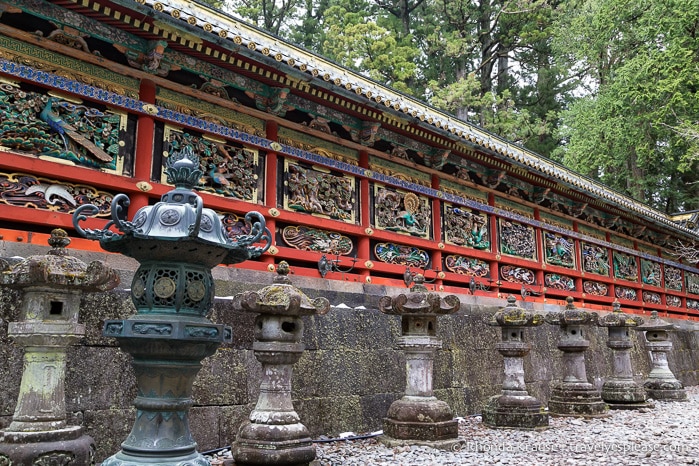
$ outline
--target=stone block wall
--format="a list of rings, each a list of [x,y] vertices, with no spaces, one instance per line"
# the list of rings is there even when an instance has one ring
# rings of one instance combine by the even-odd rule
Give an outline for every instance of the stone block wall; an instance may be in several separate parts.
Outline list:
[[[400,317],[381,314],[377,309],[378,298],[386,294],[398,294],[408,290],[339,281],[302,278],[291,275],[292,281],[311,297],[326,296],[334,307],[327,315],[304,318],[306,353],[294,368],[293,387],[294,406],[313,436],[332,435],[347,431],[362,432],[379,430],[389,406],[405,389],[405,361],[402,353],[393,348],[400,331]],[[135,416],[132,401],[136,395],[135,382],[128,355],[120,351],[114,339],[101,337],[103,320],[127,317],[135,312],[127,290],[137,264],[119,256],[89,253],[75,253],[83,260],[103,259],[119,270],[122,276],[121,288],[112,292],[86,295],[82,302],[80,318],[88,330],[83,342],[69,351],[66,386],[67,406],[72,424],[82,424],[98,444],[98,461],[116,452],[128,434]],[[233,311],[230,297],[243,290],[256,290],[272,282],[273,274],[220,266],[215,271],[217,301],[210,317],[213,321],[233,326],[233,342],[222,346],[215,355],[206,359],[194,387],[194,406],[191,410],[191,427],[201,452],[231,444],[239,426],[251,411],[257,399],[261,369],[252,352],[254,315]],[[471,296],[464,293],[460,312],[438,319],[438,334],[444,344],[435,361],[435,395],[451,404],[457,417],[479,413],[488,397],[500,392],[504,362],[494,346],[500,339],[500,328],[487,326],[491,315],[506,304],[505,300]],[[7,323],[18,319],[19,295],[12,290],[0,290],[0,429],[8,425],[14,410],[21,375],[22,353],[7,337]],[[526,382],[531,393],[546,402],[549,396],[550,382],[561,374],[561,353],[556,349],[559,327],[544,325],[527,331],[534,349],[525,360]],[[670,367],[685,385],[699,384],[699,339],[693,323],[675,320],[681,328],[672,335],[674,350],[670,357]],[[599,386],[611,367],[611,351],[606,346],[606,330],[594,327],[588,335],[591,345],[586,354],[588,378]],[[641,380],[650,370],[649,355],[639,342],[641,335],[632,332],[636,343],[632,355],[636,375]],[[559,310],[558,306],[536,304],[539,312]]]

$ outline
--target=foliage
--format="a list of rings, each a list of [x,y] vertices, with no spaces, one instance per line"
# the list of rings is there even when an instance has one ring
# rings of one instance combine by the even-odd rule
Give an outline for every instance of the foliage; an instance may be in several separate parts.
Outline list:
[[[692,126],[685,122],[695,121],[699,112],[699,77],[697,73],[699,61],[699,8],[689,8],[691,1],[671,0],[656,2],[641,0],[592,0],[586,2],[578,17],[573,18],[563,34],[562,48],[568,47],[569,56],[585,73],[594,92],[575,101],[562,115],[561,135],[565,142],[563,160],[567,165],[668,213],[699,206],[698,175],[696,169],[696,139],[690,138]],[[570,30],[579,31],[571,37]]]
[[[666,212],[699,208],[699,71],[699,4],[694,0],[248,0],[229,0],[228,8],[249,21],[402,92],[410,94],[568,166]]]

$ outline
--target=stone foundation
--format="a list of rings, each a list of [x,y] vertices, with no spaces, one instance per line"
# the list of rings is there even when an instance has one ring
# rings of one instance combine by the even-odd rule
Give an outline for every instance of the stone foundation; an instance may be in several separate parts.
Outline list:
[[[307,350],[294,368],[292,397],[294,406],[312,438],[352,431],[359,433],[379,430],[392,402],[400,398],[406,386],[404,356],[393,347],[400,332],[400,317],[383,315],[376,310],[379,296],[406,292],[404,288],[392,288],[348,282],[294,277],[294,284],[313,298],[325,295],[334,306],[343,303],[351,308],[334,308],[326,316],[304,318],[304,344]],[[136,395],[135,377],[128,357],[117,346],[115,340],[100,336],[104,319],[124,319],[135,313],[127,292],[116,292],[88,295],[83,299],[80,315],[88,333],[82,344],[69,350],[66,379],[66,401],[70,424],[81,425],[96,442],[98,462],[117,452],[136,418],[132,403]],[[252,353],[254,315],[231,311],[231,299],[217,299],[211,321],[233,326],[233,343],[221,345],[216,354],[206,359],[194,383],[193,393],[194,405],[190,411],[191,430],[201,452],[227,445],[254,407],[260,385],[261,367]],[[495,348],[500,339],[500,329],[486,325],[491,316],[505,304],[505,300],[471,296],[465,291],[461,298],[461,310],[453,315],[440,318],[438,337],[444,342],[434,361],[434,391],[436,397],[448,403],[456,417],[482,413],[487,401],[502,390],[503,358]],[[19,389],[22,359],[21,352],[7,337],[7,322],[17,320],[19,305],[17,294],[3,290],[0,294],[0,429],[9,425]],[[562,372],[561,352],[557,348],[557,328],[545,325],[527,330],[532,349],[524,361],[527,391],[546,405],[549,399],[551,378]],[[682,328],[670,334],[674,349],[668,356],[673,373],[685,385],[696,385],[699,379],[699,342],[693,324],[685,321],[672,321]],[[227,297],[244,290],[256,290],[272,282],[273,274],[220,267],[214,270],[218,297]],[[611,352],[606,346],[607,330],[600,328],[589,331],[590,349],[586,355],[587,375],[599,388],[611,370]],[[648,354],[635,331],[631,353],[636,379],[643,382],[651,367]],[[76,253],[82,260],[107,259],[111,266],[122,269],[122,283],[131,283],[128,269],[136,270],[136,262],[112,255]],[[525,307],[533,307],[539,312],[560,311],[562,307],[528,302]],[[5,255],[25,255],[29,246],[17,244],[18,248]]]

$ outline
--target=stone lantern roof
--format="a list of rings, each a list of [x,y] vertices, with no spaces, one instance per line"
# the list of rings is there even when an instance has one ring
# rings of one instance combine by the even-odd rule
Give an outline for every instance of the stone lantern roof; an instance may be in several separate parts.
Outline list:
[[[509,295],[507,299],[508,304],[494,315],[488,325],[506,327],[516,327],[537,326],[543,324],[544,322],[543,316],[519,307],[516,304],[516,299],[513,295]]]
[[[636,327],[636,330],[643,331],[670,331],[675,329],[675,325],[671,323],[659,318],[657,311],[652,311],[650,319],[643,324]]]
[[[549,324],[565,326],[584,325],[589,325],[597,323],[598,315],[599,314],[576,308],[574,304],[574,299],[570,296],[565,299],[567,303],[564,310],[560,312],[553,312],[546,315],[545,319]]]
[[[175,188],[162,196],[161,201],[152,206],[140,208],[131,222],[125,219],[125,211],[130,202],[127,195],[121,194],[114,197],[112,204],[112,221],[102,230],[83,229],[78,223],[98,211],[96,207],[88,204],[78,208],[73,215],[73,224],[77,231],[86,238],[99,240],[102,248],[111,252],[117,252],[141,261],[182,261],[184,256],[189,260],[211,267],[220,264],[236,264],[259,256],[271,246],[271,233],[266,229],[264,217],[259,213],[251,210],[244,218],[250,226],[250,234],[236,236],[234,241],[226,233],[219,217],[212,209],[204,208],[202,199],[194,190],[203,172],[199,169],[199,158],[188,147],[169,156],[165,172],[169,182],[175,184]],[[110,227],[115,227],[124,234],[116,234]],[[265,242],[263,247],[253,245],[258,242]]]
[[[604,327],[636,327],[644,323],[644,319],[639,316],[622,313],[619,301],[615,300],[613,304],[613,312],[599,318],[598,325]]]
[[[277,268],[277,275],[274,280],[274,284],[263,288],[256,292],[252,291],[244,292],[236,296],[234,307],[249,312],[282,316],[325,315],[331,307],[327,298],[321,297],[312,300],[300,290],[292,285],[288,275],[290,270],[288,263],[281,261]]]
[[[53,248],[45,255],[35,255],[18,262],[0,258],[0,284],[10,287],[17,288],[39,287],[60,289],[66,291],[80,291],[87,292],[106,291],[115,287],[119,281],[117,273],[100,261],[96,261],[86,264],[77,258],[70,256],[65,248],[70,244],[70,239],[65,231],[61,229],[54,229],[48,242]]]

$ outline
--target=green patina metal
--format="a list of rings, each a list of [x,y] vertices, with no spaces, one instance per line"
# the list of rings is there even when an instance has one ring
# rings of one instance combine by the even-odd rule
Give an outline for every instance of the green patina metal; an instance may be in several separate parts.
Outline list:
[[[138,411],[132,432],[122,444],[122,451],[101,463],[105,466],[188,464],[198,466],[208,465],[208,461],[196,451],[196,444],[189,430],[188,411],[193,403],[191,396],[193,383],[204,358],[213,354],[221,343],[231,341],[232,331],[230,327],[213,323],[205,317],[213,305],[214,289],[211,269],[218,264],[234,264],[260,255],[269,247],[271,234],[265,227],[264,217],[255,211],[247,214],[248,233],[230,239],[216,212],[203,207],[201,198],[193,191],[202,175],[198,159],[188,146],[181,151],[170,155],[166,172],[169,182],[175,185],[175,189],[163,195],[159,203],[141,208],[132,221],[126,220],[127,197],[122,194],[116,196],[112,205],[112,220],[104,230],[83,230],[78,223],[86,218],[85,213],[92,214],[97,208],[91,205],[82,206],[74,213],[74,227],[85,237],[98,240],[105,250],[124,254],[141,262],[132,282],[131,296],[138,313],[130,319],[105,321],[103,335],[117,338],[122,349],[132,355],[139,393],[134,403]],[[109,229],[115,226],[123,235]],[[265,246],[254,246],[262,241]]]

